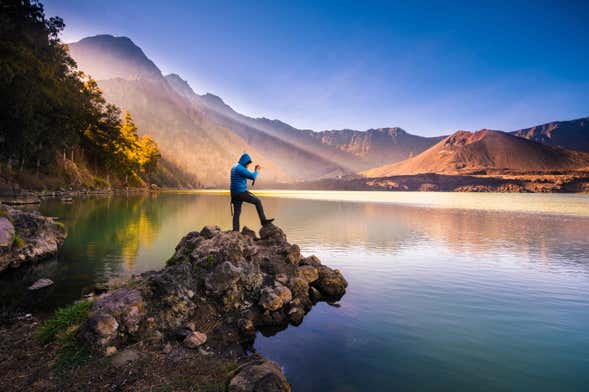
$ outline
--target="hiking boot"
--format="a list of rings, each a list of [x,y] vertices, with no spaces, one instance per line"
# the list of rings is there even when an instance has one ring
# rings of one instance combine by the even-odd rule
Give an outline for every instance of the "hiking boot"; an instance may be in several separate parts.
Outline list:
[[[266,220],[262,221],[262,225],[265,226],[272,223],[275,219],[273,218],[269,219],[264,219]]]

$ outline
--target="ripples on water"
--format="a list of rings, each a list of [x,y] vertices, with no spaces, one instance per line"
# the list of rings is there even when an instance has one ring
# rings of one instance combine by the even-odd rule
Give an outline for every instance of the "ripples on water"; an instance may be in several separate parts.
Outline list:
[[[268,212],[287,233],[290,241],[298,243],[304,254],[316,254],[325,263],[341,269],[351,285],[339,308],[320,303],[308,314],[302,325],[268,338],[260,336],[255,344],[258,350],[282,364],[295,390],[341,391],[416,390],[585,390],[589,382],[589,241],[589,197],[585,195],[550,195],[317,192],[279,194],[270,192],[262,196]],[[73,301],[87,285],[163,266],[181,236],[206,224],[217,223],[226,229],[230,227],[229,205],[226,195],[210,194],[165,194],[82,200],[66,206],[56,201],[45,202],[41,208],[44,213],[61,217],[70,232],[60,258],[16,275],[28,282],[46,275],[57,281],[54,290],[37,306],[41,309]],[[28,298],[15,281],[3,280],[4,294],[10,290],[13,304]],[[253,207],[245,206],[244,223],[258,228]]]

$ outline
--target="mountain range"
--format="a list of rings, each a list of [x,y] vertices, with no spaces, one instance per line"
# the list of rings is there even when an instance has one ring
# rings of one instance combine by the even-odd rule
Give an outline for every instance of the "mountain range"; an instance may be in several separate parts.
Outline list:
[[[69,44],[69,51],[80,69],[95,79],[107,100],[132,113],[140,131],[154,137],[165,157],[187,172],[196,175],[205,186],[227,186],[227,172],[241,154],[248,150],[264,168],[261,184],[268,183],[309,181],[355,175],[359,173],[372,176],[403,171],[407,174],[432,170],[441,173],[496,167],[524,170],[559,170],[563,168],[577,168],[584,158],[563,148],[589,151],[588,119],[551,123],[508,133],[494,131],[482,131],[472,134],[459,132],[450,136],[426,137],[411,134],[400,128],[382,128],[359,131],[351,129],[316,131],[295,128],[279,120],[251,117],[238,113],[219,97],[211,93],[197,94],[181,76],[174,74],[164,76],[156,64],[147,57],[143,51],[128,38],[109,35],[97,35]],[[532,154],[518,161],[507,157],[508,153]]]
[[[503,132],[485,129],[476,132],[458,131],[444,139],[431,148],[416,156],[400,162],[390,164],[363,172],[366,177],[386,177],[398,175],[411,175],[428,173],[447,174],[473,174],[484,173],[490,170],[495,171],[530,172],[547,172],[589,169],[589,153],[569,150],[558,147],[540,143]]]

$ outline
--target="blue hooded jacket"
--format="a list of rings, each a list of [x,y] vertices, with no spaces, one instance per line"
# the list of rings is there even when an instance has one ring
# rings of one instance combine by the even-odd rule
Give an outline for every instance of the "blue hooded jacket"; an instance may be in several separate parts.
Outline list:
[[[239,193],[247,191],[247,179],[255,180],[258,176],[258,172],[251,172],[244,166],[249,163],[253,161],[248,153],[244,153],[240,158],[237,164],[233,166],[231,170],[230,181],[230,189],[231,193]]]

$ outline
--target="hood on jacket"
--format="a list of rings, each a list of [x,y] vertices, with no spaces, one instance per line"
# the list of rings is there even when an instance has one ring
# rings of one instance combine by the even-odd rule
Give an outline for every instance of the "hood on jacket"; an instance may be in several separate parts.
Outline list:
[[[252,162],[252,160],[249,154],[248,153],[244,153],[240,158],[238,162],[240,164],[244,166]]]

